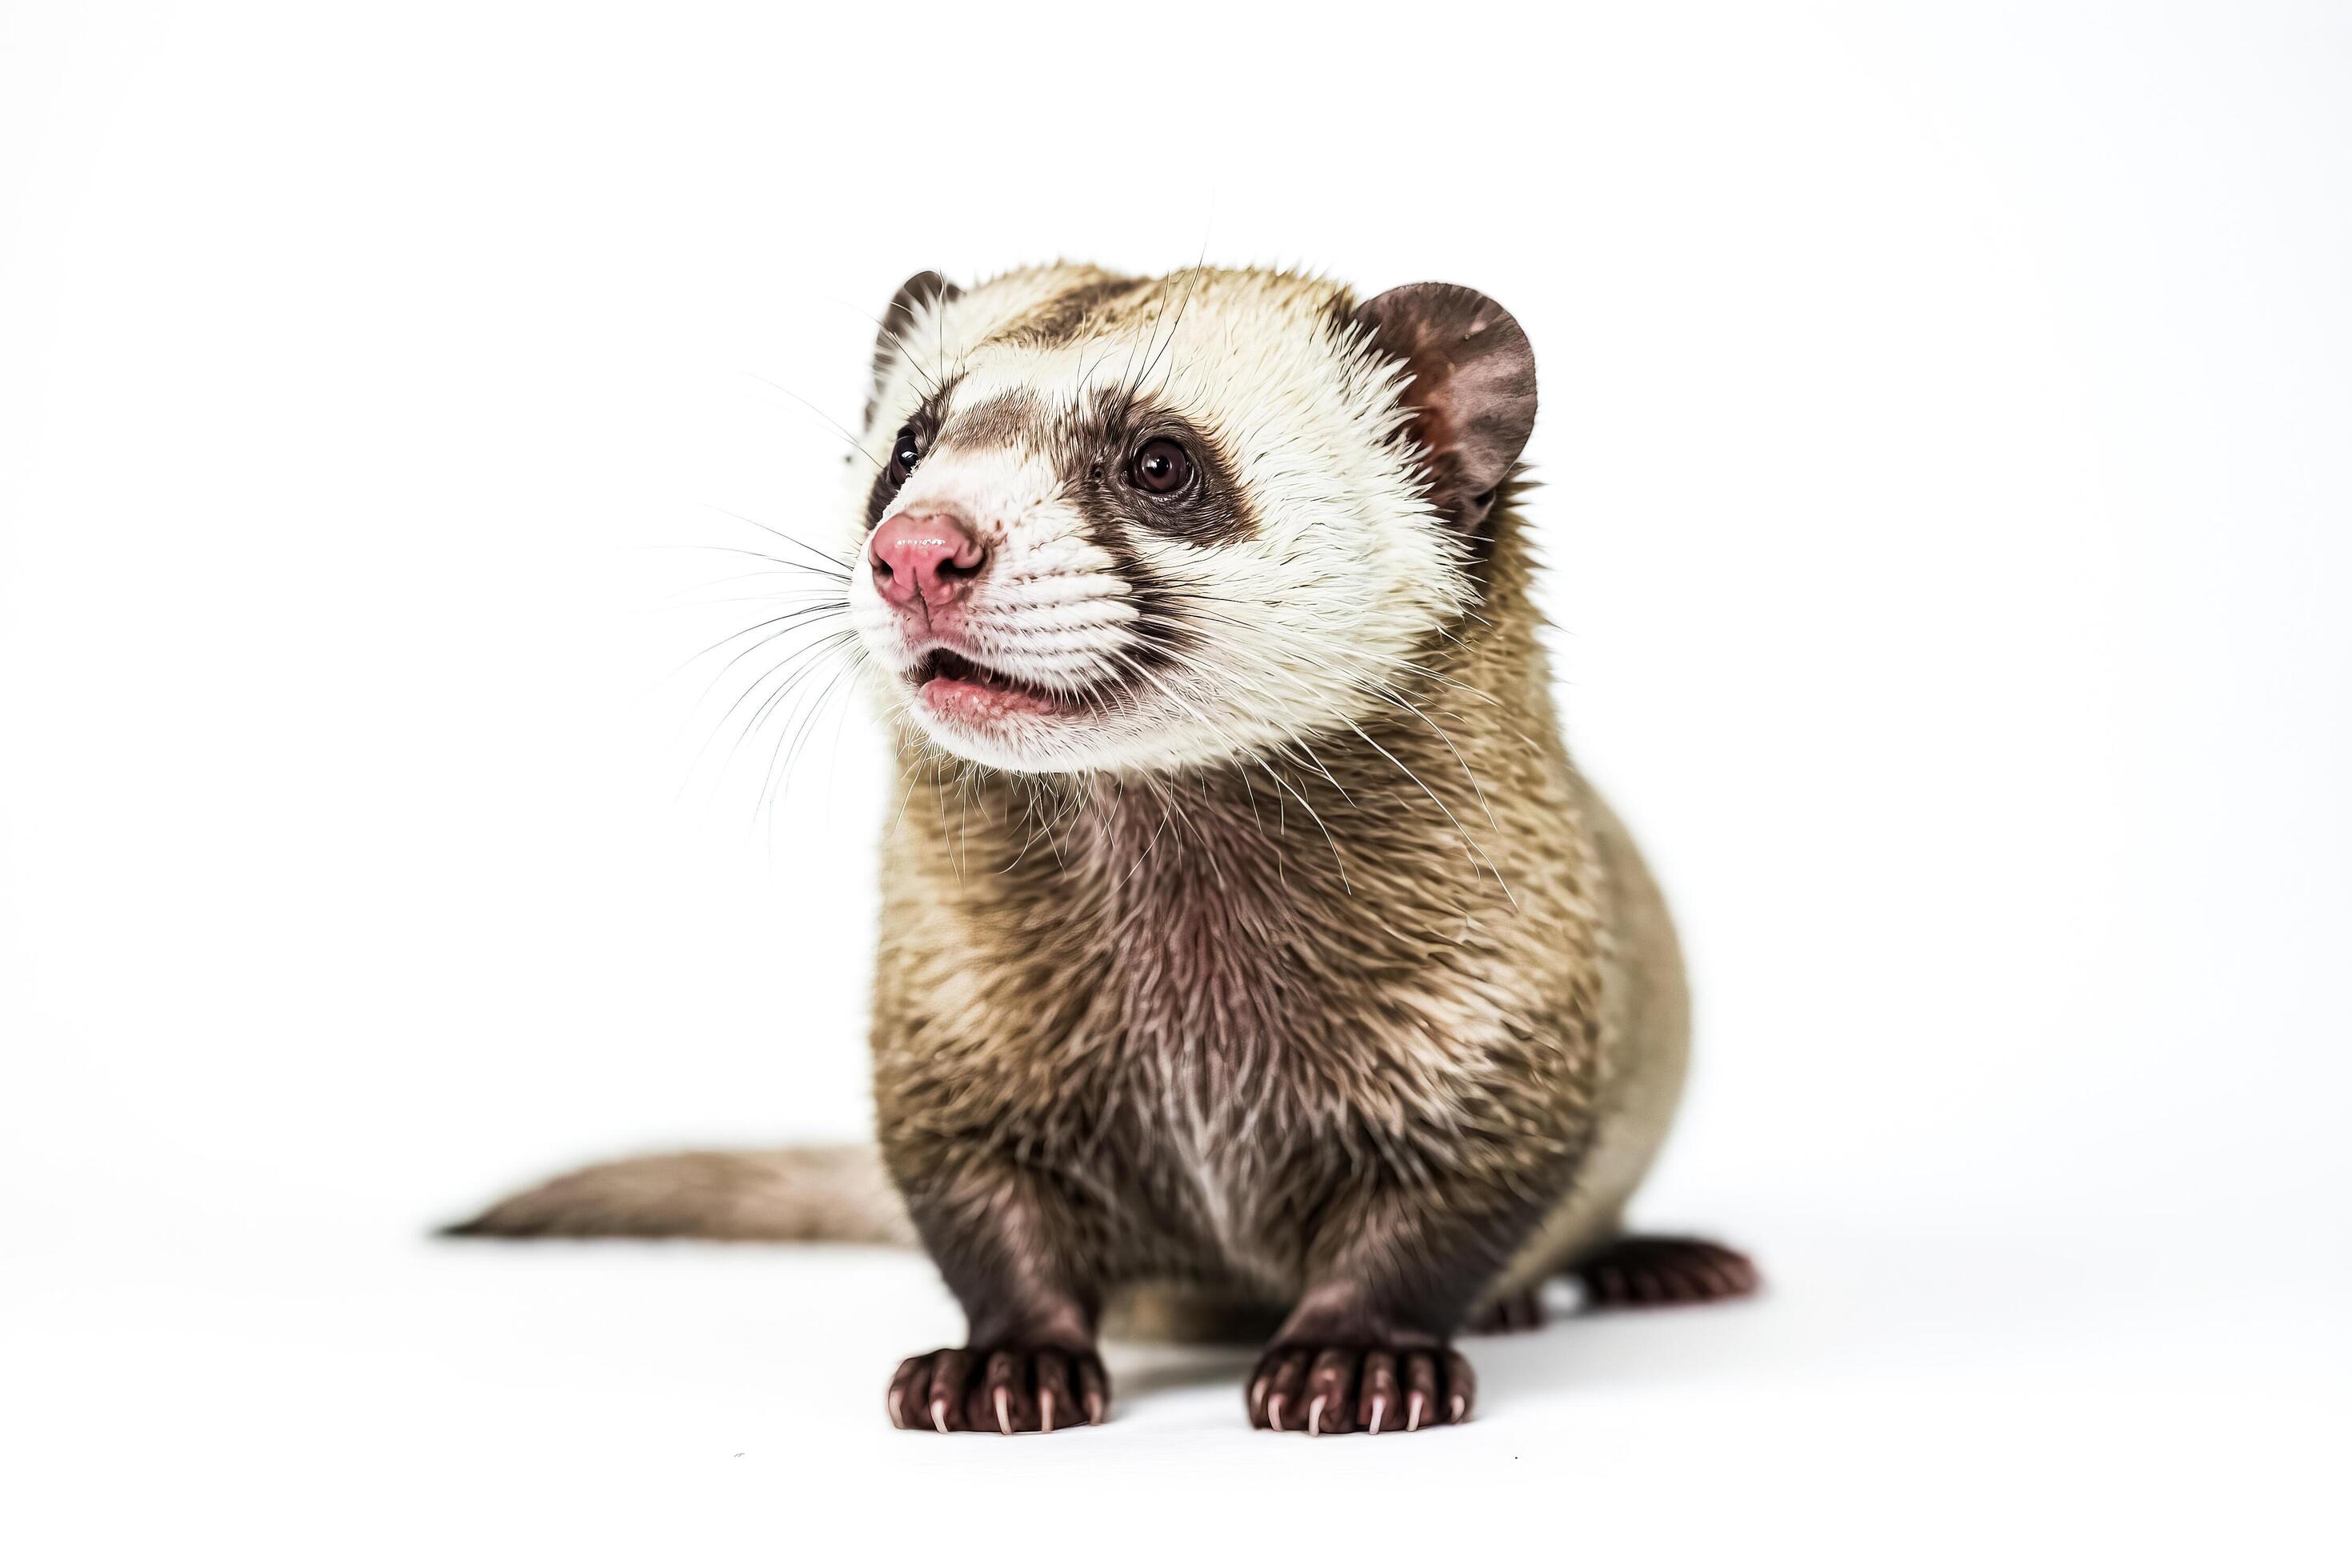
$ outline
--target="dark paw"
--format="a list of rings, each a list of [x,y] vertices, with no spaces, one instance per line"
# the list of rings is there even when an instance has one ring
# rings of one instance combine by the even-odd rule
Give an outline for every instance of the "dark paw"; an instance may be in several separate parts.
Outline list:
[[[1501,1297],[1475,1313],[1467,1331],[1479,1334],[1493,1334],[1530,1331],[1542,1327],[1548,1318],[1538,1290],[1529,1289]]]
[[[1475,1405],[1475,1379],[1465,1358],[1444,1347],[1395,1348],[1288,1346],[1271,1347],[1260,1359],[1248,1389],[1249,1415],[1254,1427],[1320,1436],[1360,1430],[1376,1434],[1466,1422]]]
[[[1693,1304],[1754,1294],[1760,1283],[1757,1268],[1744,1254],[1711,1242],[1693,1238],[1663,1237],[1631,1237],[1617,1241],[1577,1266],[1571,1272],[1583,1283],[1590,1306],[1607,1307]]]
[[[894,1426],[915,1430],[1001,1432],[1052,1431],[1105,1421],[1109,1385],[1100,1360],[1093,1352],[1018,1346],[943,1349],[905,1360],[891,1382],[887,1407]]]

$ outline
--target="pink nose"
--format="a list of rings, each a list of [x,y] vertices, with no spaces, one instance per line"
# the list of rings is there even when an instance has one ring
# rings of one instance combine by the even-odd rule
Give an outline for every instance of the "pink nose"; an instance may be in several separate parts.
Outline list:
[[[925,616],[957,598],[985,564],[988,552],[961,522],[950,515],[901,513],[886,520],[870,537],[867,553],[876,587],[886,600],[902,609],[918,609]]]

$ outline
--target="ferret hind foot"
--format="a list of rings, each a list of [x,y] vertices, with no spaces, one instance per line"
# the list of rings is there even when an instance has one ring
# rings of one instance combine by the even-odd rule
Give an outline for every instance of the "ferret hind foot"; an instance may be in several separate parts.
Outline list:
[[[1548,1313],[1538,1289],[1532,1288],[1496,1298],[1475,1312],[1466,1329],[1467,1332],[1483,1335],[1526,1331],[1541,1328],[1548,1320]]]
[[[1695,1304],[1749,1296],[1759,1289],[1760,1277],[1754,1264],[1743,1253],[1710,1241],[1681,1237],[1632,1236],[1620,1238],[1574,1266],[1568,1273],[1582,1285],[1588,1308],[1627,1308]]]
[[[1105,1422],[1110,1386],[1101,1361],[1093,1351],[1054,1346],[1002,1345],[941,1350],[905,1360],[891,1381],[887,1405],[892,1425],[903,1430],[997,1433],[1053,1432]]]
[[[1468,1421],[1475,1403],[1475,1379],[1465,1358],[1444,1346],[1382,1347],[1279,1344],[1265,1351],[1254,1372],[1247,1392],[1248,1415],[1254,1428],[1319,1436],[1360,1432],[1373,1435],[1412,1431]]]

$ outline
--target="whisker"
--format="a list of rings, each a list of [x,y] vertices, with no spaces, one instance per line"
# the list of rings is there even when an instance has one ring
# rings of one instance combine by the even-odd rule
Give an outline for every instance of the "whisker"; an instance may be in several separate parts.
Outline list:
[[[771,524],[723,507],[711,506],[709,510],[758,529],[825,563],[827,569],[846,573],[856,570],[856,556],[854,551],[840,554],[821,549],[796,536]]]
[[[834,579],[845,583],[848,582],[848,571],[845,565],[833,571],[743,547],[714,544],[659,544],[641,547],[649,550],[686,550],[738,554],[770,563],[772,566]]]
[[[859,438],[816,404],[770,378],[745,371],[746,375],[793,399],[828,426],[844,440],[852,451],[862,457],[878,471],[883,465],[867,450]]]

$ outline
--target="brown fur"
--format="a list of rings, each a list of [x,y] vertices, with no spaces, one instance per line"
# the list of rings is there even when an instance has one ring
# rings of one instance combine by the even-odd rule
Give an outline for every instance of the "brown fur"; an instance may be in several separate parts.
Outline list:
[[[883,851],[883,908],[872,1035],[881,1156],[916,1230],[971,1317],[971,1349],[910,1360],[891,1389],[901,1425],[1046,1426],[1106,1391],[1091,1351],[1107,1308],[1162,1331],[1260,1317],[1284,1319],[1252,1390],[1252,1418],[1278,1426],[1312,1396],[1318,1431],[1379,1422],[1388,1394],[1458,1418],[1469,1410],[1469,1368],[1444,1347],[1481,1307],[1514,1321],[1535,1285],[1620,1240],[1622,1208],[1664,1139],[1685,1071],[1688,1018],[1680,957],[1662,899],[1622,826],[1574,770],[1559,738],[1529,584],[1532,569],[1509,483],[1475,498],[1482,530],[1477,612],[1430,637],[1373,717],[1263,756],[1178,773],[1020,775],[959,763],[905,731]],[[603,1166],[509,1201],[463,1229],[471,1234],[891,1235],[905,1220],[869,1186],[842,1218],[813,1219],[809,1173],[734,1155],[716,1163]],[[1152,298],[1124,281],[1080,273],[999,329],[1056,340]]]
[[[1474,1296],[1517,1246],[1523,1219],[1565,1191],[1605,1087],[1603,869],[1586,819],[1586,795],[1558,742],[1515,530],[1506,531],[1483,618],[1428,651],[1428,674],[1402,680],[1402,709],[1308,752],[1188,777],[1045,781],[937,766],[911,746],[902,759],[908,804],[885,841],[885,906],[874,1024],[877,1110],[886,1158],[918,1214],[968,1235],[1009,1184],[1028,1187],[1052,1221],[1043,1272],[1109,1285],[1164,1273],[1289,1300],[1384,1216],[1407,1209],[1449,1216],[1424,1242],[1468,1249],[1460,1290]]]

